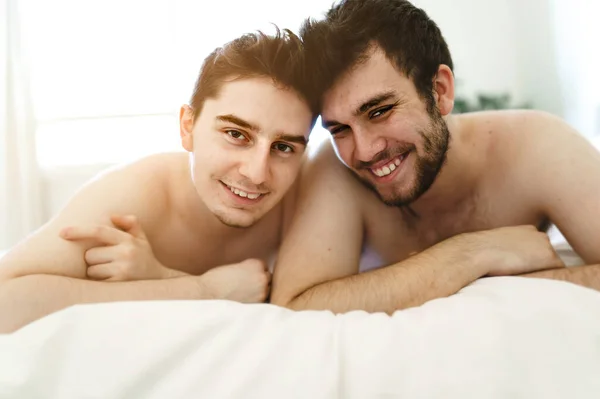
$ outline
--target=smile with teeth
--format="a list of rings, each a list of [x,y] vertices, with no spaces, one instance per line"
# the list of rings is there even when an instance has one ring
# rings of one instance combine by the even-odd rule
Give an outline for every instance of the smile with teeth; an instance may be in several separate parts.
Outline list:
[[[391,161],[387,164],[380,168],[375,169],[371,169],[372,173],[379,177],[383,177],[388,175],[392,173],[401,163],[406,156],[406,154],[402,154],[401,156],[397,157]]]
[[[258,193],[249,193],[239,189],[233,187],[228,185],[226,185],[231,191],[233,193],[239,196],[239,197],[246,198],[253,200],[257,199],[264,194]]]

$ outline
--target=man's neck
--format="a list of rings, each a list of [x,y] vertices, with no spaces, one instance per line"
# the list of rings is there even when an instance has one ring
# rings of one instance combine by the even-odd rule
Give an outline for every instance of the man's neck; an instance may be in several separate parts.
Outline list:
[[[409,206],[412,212],[418,215],[425,215],[457,211],[461,210],[461,205],[469,204],[476,190],[479,174],[478,157],[474,154],[470,139],[469,128],[460,116],[452,115],[445,118],[450,134],[450,140],[445,163],[429,190]]]

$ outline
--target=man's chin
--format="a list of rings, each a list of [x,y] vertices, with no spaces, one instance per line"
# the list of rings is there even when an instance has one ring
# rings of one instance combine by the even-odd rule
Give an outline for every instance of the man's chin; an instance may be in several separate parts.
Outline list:
[[[221,221],[224,225],[228,227],[235,228],[243,229],[251,227],[254,223],[255,222],[244,222],[225,220],[221,219]]]
[[[415,196],[413,195],[414,189],[406,193],[401,193],[402,190],[395,187],[390,187],[389,184],[384,187],[380,186],[370,179],[361,177],[359,177],[359,181],[379,198],[379,200],[389,206],[406,206],[416,200]]]
[[[216,215],[217,219],[223,224],[228,227],[237,228],[248,228],[255,224],[256,220],[248,220],[240,218],[236,218],[227,216],[222,216]]]
[[[260,220],[261,216],[252,214],[250,212],[237,209],[228,209],[226,210],[221,210],[213,212],[214,216],[223,224],[226,226],[234,228],[248,228],[252,226],[259,220]]]

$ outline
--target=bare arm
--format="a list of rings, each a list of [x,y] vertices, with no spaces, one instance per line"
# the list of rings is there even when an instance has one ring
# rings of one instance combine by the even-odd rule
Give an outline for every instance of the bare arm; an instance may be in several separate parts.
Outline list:
[[[353,191],[352,181],[348,177],[347,172],[336,158],[330,145],[322,146],[316,158],[307,162],[301,175],[294,215],[291,223],[284,236],[274,271],[271,302],[283,306],[294,307],[295,301],[307,291],[320,284],[353,275],[358,272],[363,237],[361,209]]]
[[[281,247],[274,273],[271,299],[273,303],[295,309],[327,309],[336,312],[343,312],[356,309],[391,312],[401,308],[417,305],[426,300],[455,293],[466,285],[487,273],[483,268],[471,267],[475,260],[469,252],[451,248],[446,252],[443,245],[397,264],[366,273],[358,274],[363,241],[363,219],[361,202],[365,194],[360,185],[337,159],[330,145],[325,145],[316,157],[306,165],[302,175],[298,201],[294,219]]]
[[[553,270],[547,270],[523,275],[524,277],[539,278],[558,280],[569,282],[589,288],[597,290],[600,290],[600,265],[589,265],[585,266],[571,267]]]
[[[303,175],[297,209],[292,225],[283,242],[273,278],[272,303],[296,309],[327,309],[337,312],[357,310],[393,312],[398,309],[420,305],[429,300],[453,294],[484,275],[509,275],[562,266],[560,260],[552,249],[548,237],[531,226],[506,228],[459,235],[436,245],[401,262],[366,273],[358,274],[363,240],[363,220],[361,205],[361,187],[336,159],[331,149],[327,147],[308,165]]]
[[[479,258],[475,252],[467,251],[457,242],[465,237],[454,239],[453,244],[446,243],[433,247],[402,262],[362,274],[358,274],[319,284],[298,295],[285,305],[294,309],[326,309],[341,313],[357,309],[373,312],[383,311],[390,314],[397,310],[420,305],[430,300],[454,294],[467,285],[486,274],[483,258]]]
[[[44,316],[76,304],[141,300],[212,299],[214,296],[209,286],[202,281],[203,276],[186,277],[163,280],[155,280],[105,283],[59,276],[38,274],[15,278],[4,282],[0,288],[0,334],[12,332],[33,321]]]
[[[531,173],[520,175],[528,177],[522,184],[543,213],[555,224],[573,248],[589,266],[575,267],[559,270],[546,271],[530,274],[529,277],[547,278],[568,281],[600,291],[600,153],[589,143],[561,120],[551,116],[540,114],[530,122],[530,143],[525,143],[526,148],[537,149],[528,156],[522,169]]]
[[[87,266],[84,260],[84,252],[97,244],[92,240],[73,242],[61,239],[59,233],[63,227],[76,224],[109,225],[111,214],[135,213],[149,230],[158,228],[167,203],[163,188],[158,182],[155,169],[160,159],[151,158],[119,170],[113,171],[86,185],[69,203],[59,215],[0,259],[0,329],[6,330],[70,305],[78,303],[123,300],[173,298],[189,297],[192,292],[198,297],[205,297],[194,280],[181,280],[114,284],[88,281],[86,275]],[[147,198],[153,198],[151,205]]]

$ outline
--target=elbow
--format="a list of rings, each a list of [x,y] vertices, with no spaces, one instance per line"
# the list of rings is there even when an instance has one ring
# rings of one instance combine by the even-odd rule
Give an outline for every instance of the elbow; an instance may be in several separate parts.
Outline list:
[[[6,272],[6,268],[3,270],[3,266],[4,265],[0,264],[0,301],[3,301],[5,297],[5,293],[9,291],[13,291],[15,282],[19,278],[13,275]]]
[[[8,271],[12,270],[11,265],[4,262],[0,261],[0,291],[4,285],[9,281],[15,278],[17,276],[15,276],[11,273]]]
[[[303,294],[301,293],[296,295],[292,295],[274,292],[271,297],[271,303],[275,305],[293,310],[301,310],[298,304],[300,296]]]
[[[292,294],[276,294],[272,296],[271,303],[288,309],[296,311],[307,310],[309,307],[309,303],[307,295],[310,295],[310,290]]]
[[[280,307],[289,308],[291,309],[291,305],[293,301],[293,298],[278,296],[273,295],[271,298],[270,303]]]

